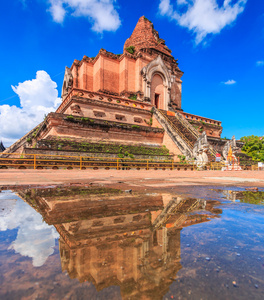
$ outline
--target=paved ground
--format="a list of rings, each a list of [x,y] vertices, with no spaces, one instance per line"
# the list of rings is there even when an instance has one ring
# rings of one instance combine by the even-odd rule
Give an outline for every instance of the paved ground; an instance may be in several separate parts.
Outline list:
[[[0,170],[0,187],[30,185],[47,185],[70,184],[90,184],[117,185],[121,183],[130,186],[141,188],[163,188],[175,186],[192,185],[232,185],[264,187],[264,171],[192,171],[146,170],[73,170],[14,170]]]

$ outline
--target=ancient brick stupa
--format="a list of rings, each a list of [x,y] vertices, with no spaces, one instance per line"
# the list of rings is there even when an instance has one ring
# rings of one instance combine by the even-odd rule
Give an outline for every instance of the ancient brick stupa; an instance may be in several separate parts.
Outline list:
[[[179,155],[184,155],[190,158],[195,157],[193,150],[199,136],[205,131],[208,139],[209,147],[209,153],[214,156],[213,145],[218,145],[222,129],[221,122],[183,112],[181,97],[183,71],[179,70],[178,62],[172,55],[170,50],[154,28],[153,23],[143,16],[139,20],[132,34],[125,42],[122,54],[117,55],[101,49],[95,58],[85,56],[80,60],[75,60],[70,68],[66,67],[62,91],[62,102],[56,112],[48,114],[47,118],[37,127],[8,149],[7,152],[63,154],[84,152],[88,154],[99,152],[103,155],[109,154],[114,155],[120,154],[120,148],[127,149],[129,154],[146,156],[151,155],[168,155],[168,151],[176,161]]]

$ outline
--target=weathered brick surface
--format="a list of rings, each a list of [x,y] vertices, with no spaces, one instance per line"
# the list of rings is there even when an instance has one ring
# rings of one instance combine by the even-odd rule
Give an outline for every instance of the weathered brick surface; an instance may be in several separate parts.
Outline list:
[[[119,93],[119,62],[118,62],[115,60],[104,57],[102,57],[102,67],[103,77],[101,89],[103,89],[110,90],[114,92]]]
[[[100,50],[96,58],[88,58],[85,55],[81,61],[75,60],[71,68],[73,79],[73,88],[79,88],[91,91],[108,90],[115,93],[120,93],[124,91],[142,92],[142,79],[141,72],[142,68],[148,64],[159,55],[161,56],[167,66],[181,84],[180,79],[183,73],[179,69],[176,60],[171,56],[171,52],[165,45],[164,40],[160,39],[157,31],[153,29],[153,24],[143,16],[139,20],[131,36],[125,43],[124,49],[130,46],[135,46],[135,53],[131,54],[125,50],[122,55],[116,55],[103,49]],[[181,101],[177,101],[178,108]],[[138,51],[140,51],[140,55],[136,55]],[[180,98],[179,94],[177,97]]]
[[[171,56],[171,50],[168,49],[165,45],[165,41],[159,38],[159,36],[158,32],[154,29],[153,24],[152,22],[151,22],[143,16],[139,19],[139,20],[132,34],[129,39],[126,40],[124,47],[124,51],[125,53],[127,47],[134,46],[136,51],[139,51],[140,49],[147,48],[154,48],[166,54]]]
[[[203,117],[196,115],[190,114],[183,112],[180,113],[189,121],[190,125],[191,124],[202,134],[203,131],[205,131],[208,137],[212,137],[219,138],[221,137],[222,129],[221,122],[219,121]]]
[[[165,131],[163,139],[163,143],[162,144],[166,146],[169,150],[171,154],[172,152],[174,155],[174,161],[179,161],[179,159],[177,155],[182,155],[182,152],[180,150],[172,140],[166,132]]]
[[[121,122],[113,122],[113,123],[101,120],[94,120],[97,122],[79,123],[71,122],[67,120],[66,115],[64,119],[63,114],[50,113],[47,118],[45,131],[40,135],[39,139],[48,138],[49,136],[66,137],[84,138],[91,142],[112,142],[130,144],[162,145],[163,137],[163,132],[159,129],[146,126],[140,126],[126,127],[126,124],[122,124]],[[120,124],[120,126],[111,126],[111,124],[116,125]]]
[[[142,125],[147,126],[146,122],[150,122],[151,113],[143,109],[138,110],[130,109],[126,106],[121,106],[117,111],[117,108],[111,106],[104,103],[100,106],[97,102],[92,102],[88,100],[86,102],[84,101],[73,100],[71,105],[64,111],[65,114],[70,115],[74,115],[82,117],[95,118],[99,118],[106,121],[111,121],[118,122],[120,121],[125,124],[125,123],[138,125]],[[80,107],[79,113],[74,113],[72,108],[77,105]],[[117,120],[116,116],[123,116],[123,120]],[[101,117],[100,115],[101,112]]]
[[[102,49],[98,53],[96,57],[90,57],[85,56],[80,60],[74,60],[72,67],[68,71],[65,81],[67,93],[63,93],[63,102],[57,111],[58,118],[55,113],[42,129],[41,134],[36,138],[41,139],[49,135],[84,138],[95,141],[106,140],[113,142],[127,143],[164,144],[174,155],[182,154],[167,134],[147,131],[146,132],[112,128],[106,131],[99,127],[86,127],[82,125],[68,124],[59,117],[60,113],[86,118],[95,118],[106,122],[114,122],[133,125],[135,130],[138,126],[151,126],[151,117],[150,110],[152,105],[164,110],[181,110],[181,79],[183,72],[179,69],[178,64],[165,44],[149,20],[142,16],[139,20],[132,34],[125,42],[123,54],[117,55]],[[207,123],[203,128],[209,136],[219,137],[222,129],[221,124]],[[154,119],[151,128],[161,127]],[[134,53],[129,53],[126,49],[134,45]],[[176,125],[187,137],[187,132],[177,124]],[[158,95],[159,101],[155,104],[155,94]],[[216,122],[211,119],[207,122]]]
[[[180,150],[172,140],[166,132],[164,132],[163,141],[162,139],[162,144],[166,146],[166,148],[168,148],[170,152],[174,154],[174,161],[179,161],[179,157],[178,159],[177,155],[181,155],[183,153]],[[152,126],[156,128],[162,128],[162,127],[155,117],[153,117]]]

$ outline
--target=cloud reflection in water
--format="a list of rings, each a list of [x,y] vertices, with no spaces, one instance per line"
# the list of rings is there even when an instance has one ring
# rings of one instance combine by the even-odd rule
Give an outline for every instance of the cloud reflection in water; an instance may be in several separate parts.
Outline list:
[[[42,216],[31,207],[14,194],[10,192],[3,193],[0,193],[1,206],[4,206],[4,213],[1,214],[0,223],[0,231],[12,230],[13,229],[18,228],[17,237],[8,248],[13,250],[17,253],[32,258],[32,263],[34,267],[38,267],[42,266],[50,255],[54,253],[55,239],[60,238],[54,227],[47,224],[42,220]]]

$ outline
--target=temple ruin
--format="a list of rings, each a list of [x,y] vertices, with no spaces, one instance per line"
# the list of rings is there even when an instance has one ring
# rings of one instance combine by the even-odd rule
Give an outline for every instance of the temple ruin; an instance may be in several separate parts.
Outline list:
[[[182,155],[194,160],[198,149],[193,149],[203,132],[208,142],[206,148],[209,161],[213,159],[216,153],[224,144],[221,140],[222,125],[220,121],[187,113],[182,108],[182,72],[179,67],[178,62],[172,55],[172,51],[166,46],[165,42],[154,28],[153,23],[143,16],[139,20],[132,34],[125,42],[122,54],[114,54],[103,49],[100,50],[96,57],[89,57],[85,56],[80,60],[75,60],[70,68],[66,67],[62,90],[62,103],[55,112],[49,113],[42,123],[6,150],[6,153],[20,153],[65,154],[65,150],[70,155],[83,152],[89,154],[99,152],[101,156],[118,155],[120,151],[109,151],[115,147],[127,147],[127,153],[137,157],[144,158],[152,155],[153,159],[165,159],[169,155],[175,161],[179,160],[178,156]]]

